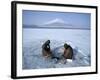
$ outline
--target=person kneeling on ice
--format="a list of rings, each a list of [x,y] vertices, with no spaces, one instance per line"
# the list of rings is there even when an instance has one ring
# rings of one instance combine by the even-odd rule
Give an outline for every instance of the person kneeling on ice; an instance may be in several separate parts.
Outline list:
[[[47,58],[51,58],[52,57],[52,53],[50,47],[50,40],[47,40],[42,46],[42,55]]]
[[[66,64],[68,62],[72,62],[73,56],[73,50],[71,46],[65,43],[64,46],[64,51],[63,51],[61,56],[57,59],[57,63],[62,64]]]
[[[73,54],[73,50],[71,46],[65,43],[64,46],[64,51],[63,56],[66,60],[67,58],[67,61],[71,61],[72,63]]]

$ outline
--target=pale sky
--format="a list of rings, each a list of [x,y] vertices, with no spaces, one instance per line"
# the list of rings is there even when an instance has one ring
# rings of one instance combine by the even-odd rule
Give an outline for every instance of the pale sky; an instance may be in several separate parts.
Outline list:
[[[63,20],[65,23],[73,25],[84,25],[88,27],[86,28],[89,28],[91,23],[90,22],[91,18],[91,14],[89,13],[80,13],[66,12],[55,12],[47,11],[49,12],[45,11],[41,11],[27,10],[23,10],[22,15],[22,19],[24,20],[22,20],[24,25],[38,25],[45,24],[45,23],[56,19]]]

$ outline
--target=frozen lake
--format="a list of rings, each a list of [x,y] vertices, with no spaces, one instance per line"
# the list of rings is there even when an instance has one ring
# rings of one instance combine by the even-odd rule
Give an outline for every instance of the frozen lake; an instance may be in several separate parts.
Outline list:
[[[56,68],[71,67],[88,66],[92,65],[91,64],[91,54],[90,45],[91,47],[90,42],[91,44],[90,30],[71,29],[37,29],[27,28],[23,28],[23,62],[22,60],[23,64],[23,69],[30,69],[47,68]],[[75,59],[71,62],[66,62],[66,64],[64,64],[56,63],[55,60],[45,60],[43,56],[42,57],[41,47],[43,43],[47,40],[49,39],[51,41],[50,45],[52,50],[53,50],[58,47],[62,48],[64,43],[66,42],[71,45],[74,51],[74,55]],[[58,51],[60,50],[59,48]]]

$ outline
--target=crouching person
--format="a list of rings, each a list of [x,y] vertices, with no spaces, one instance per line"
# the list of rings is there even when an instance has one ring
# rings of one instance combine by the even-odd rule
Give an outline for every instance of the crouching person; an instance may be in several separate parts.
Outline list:
[[[72,62],[73,54],[73,50],[71,46],[65,43],[64,46],[64,52],[63,57],[68,60]]]
[[[64,50],[62,56],[59,58],[58,63],[65,64],[68,62],[72,62],[73,56],[73,50],[71,46],[65,43],[64,46]]]
[[[52,57],[52,53],[50,47],[50,40],[47,40],[42,46],[42,55],[47,58],[51,58]]]

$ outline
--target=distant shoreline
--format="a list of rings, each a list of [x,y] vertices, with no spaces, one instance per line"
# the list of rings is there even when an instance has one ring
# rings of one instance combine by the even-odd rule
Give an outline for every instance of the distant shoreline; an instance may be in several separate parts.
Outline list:
[[[31,29],[29,28],[34,29],[73,29],[86,30],[92,30],[89,28],[71,28],[59,27],[22,27],[24,28],[28,28]]]

